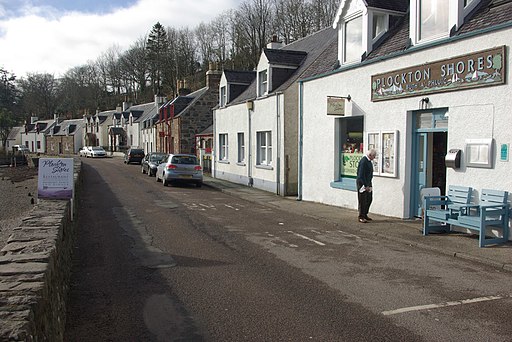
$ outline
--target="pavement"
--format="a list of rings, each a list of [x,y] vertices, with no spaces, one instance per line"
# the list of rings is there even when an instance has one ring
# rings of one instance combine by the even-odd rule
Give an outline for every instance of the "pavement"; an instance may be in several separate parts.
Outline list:
[[[357,219],[357,210],[333,206],[312,202],[298,200],[294,197],[283,197],[258,189],[210,177],[205,174],[204,179],[204,185],[251,202],[303,215],[327,222],[340,225],[345,232],[378,240],[385,239],[390,240],[416,248],[437,252],[446,255],[494,267],[500,270],[512,272],[512,241],[505,244],[488,246],[484,248],[478,247],[478,235],[461,233],[432,233],[427,236],[422,236],[422,220],[407,220],[373,214],[370,211],[370,216],[373,220],[367,223],[359,223]]]

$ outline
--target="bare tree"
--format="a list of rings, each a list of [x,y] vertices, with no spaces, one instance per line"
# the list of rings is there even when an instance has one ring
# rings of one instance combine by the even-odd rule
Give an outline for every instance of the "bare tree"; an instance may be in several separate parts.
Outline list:
[[[25,78],[19,79],[19,84],[22,94],[22,99],[21,104],[25,113],[37,116],[41,119],[45,119],[52,118],[57,106],[56,101],[57,82],[52,74],[43,73],[45,74],[28,74],[26,80]]]
[[[141,37],[126,51],[121,55],[120,60],[121,70],[125,79],[128,95],[133,101],[138,102],[139,97],[146,95],[146,90],[149,79],[148,54],[146,42],[147,42],[147,37]]]

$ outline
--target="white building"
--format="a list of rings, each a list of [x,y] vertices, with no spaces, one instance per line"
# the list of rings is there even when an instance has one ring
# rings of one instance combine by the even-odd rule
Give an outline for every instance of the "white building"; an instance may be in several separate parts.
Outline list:
[[[336,42],[336,32],[330,27],[283,47],[275,38],[262,52],[256,72],[223,71],[219,88],[219,105],[214,114],[214,160],[212,173],[214,177],[252,186],[281,195],[296,195],[297,191],[298,153],[297,155],[298,109],[299,97],[297,80],[330,44]]]
[[[508,1],[466,0],[439,1],[431,0],[413,0],[388,2],[373,0],[343,0],[333,25],[338,30],[338,49],[322,55],[314,70],[300,82],[299,134],[299,197],[305,200],[357,209],[357,196],[355,184],[355,168],[364,151],[371,147],[377,148],[379,154],[374,166],[374,195],[371,212],[399,218],[412,218],[421,214],[420,192],[422,188],[438,187],[443,194],[449,185],[471,186],[477,193],[483,188],[512,191],[509,150],[512,134],[510,128],[512,108],[510,97],[512,90],[510,75],[511,63],[509,54],[512,34],[512,3]],[[454,158],[459,152],[460,165],[445,164],[445,157]],[[340,67],[334,71],[328,67],[335,61]]]

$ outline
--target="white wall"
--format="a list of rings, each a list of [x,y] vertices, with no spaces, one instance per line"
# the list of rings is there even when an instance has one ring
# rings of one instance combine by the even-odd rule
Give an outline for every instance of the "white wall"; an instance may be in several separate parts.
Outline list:
[[[303,169],[302,198],[305,200],[357,209],[357,193],[350,191],[332,188],[329,183],[336,179],[335,150],[335,118],[326,114],[326,96],[331,95],[346,96],[350,94],[352,98],[351,106],[355,113],[364,115],[364,131],[399,130],[398,158],[398,178],[374,177],[374,201],[370,210],[379,214],[396,217],[407,217],[410,197],[410,149],[411,135],[408,118],[408,112],[419,109],[419,100],[428,95],[430,102],[430,106],[435,108],[449,107],[448,148],[464,148],[465,139],[482,138],[494,138],[496,143],[495,164],[492,169],[468,168],[463,164],[459,170],[447,169],[447,184],[454,184],[471,186],[476,189],[489,188],[512,191],[512,180],[509,176],[512,161],[505,162],[499,161],[499,145],[512,142],[512,135],[510,131],[511,113],[510,96],[512,89],[510,82],[511,62],[509,56],[505,57],[507,81],[503,85],[420,96],[379,102],[371,102],[371,76],[377,74],[424,63],[436,61],[499,46],[510,42],[512,30],[508,29],[428,49],[366,66],[338,73],[304,83],[303,114],[304,121],[303,138]],[[510,51],[510,45],[505,51]]]

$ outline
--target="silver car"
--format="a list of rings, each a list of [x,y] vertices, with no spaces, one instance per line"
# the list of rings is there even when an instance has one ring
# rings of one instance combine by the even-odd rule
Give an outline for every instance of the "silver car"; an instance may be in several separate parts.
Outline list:
[[[158,182],[161,180],[164,186],[174,183],[182,182],[185,183],[192,183],[201,188],[203,181],[203,171],[196,156],[188,154],[169,154],[167,158],[163,162],[158,165],[156,173],[156,181]]]

